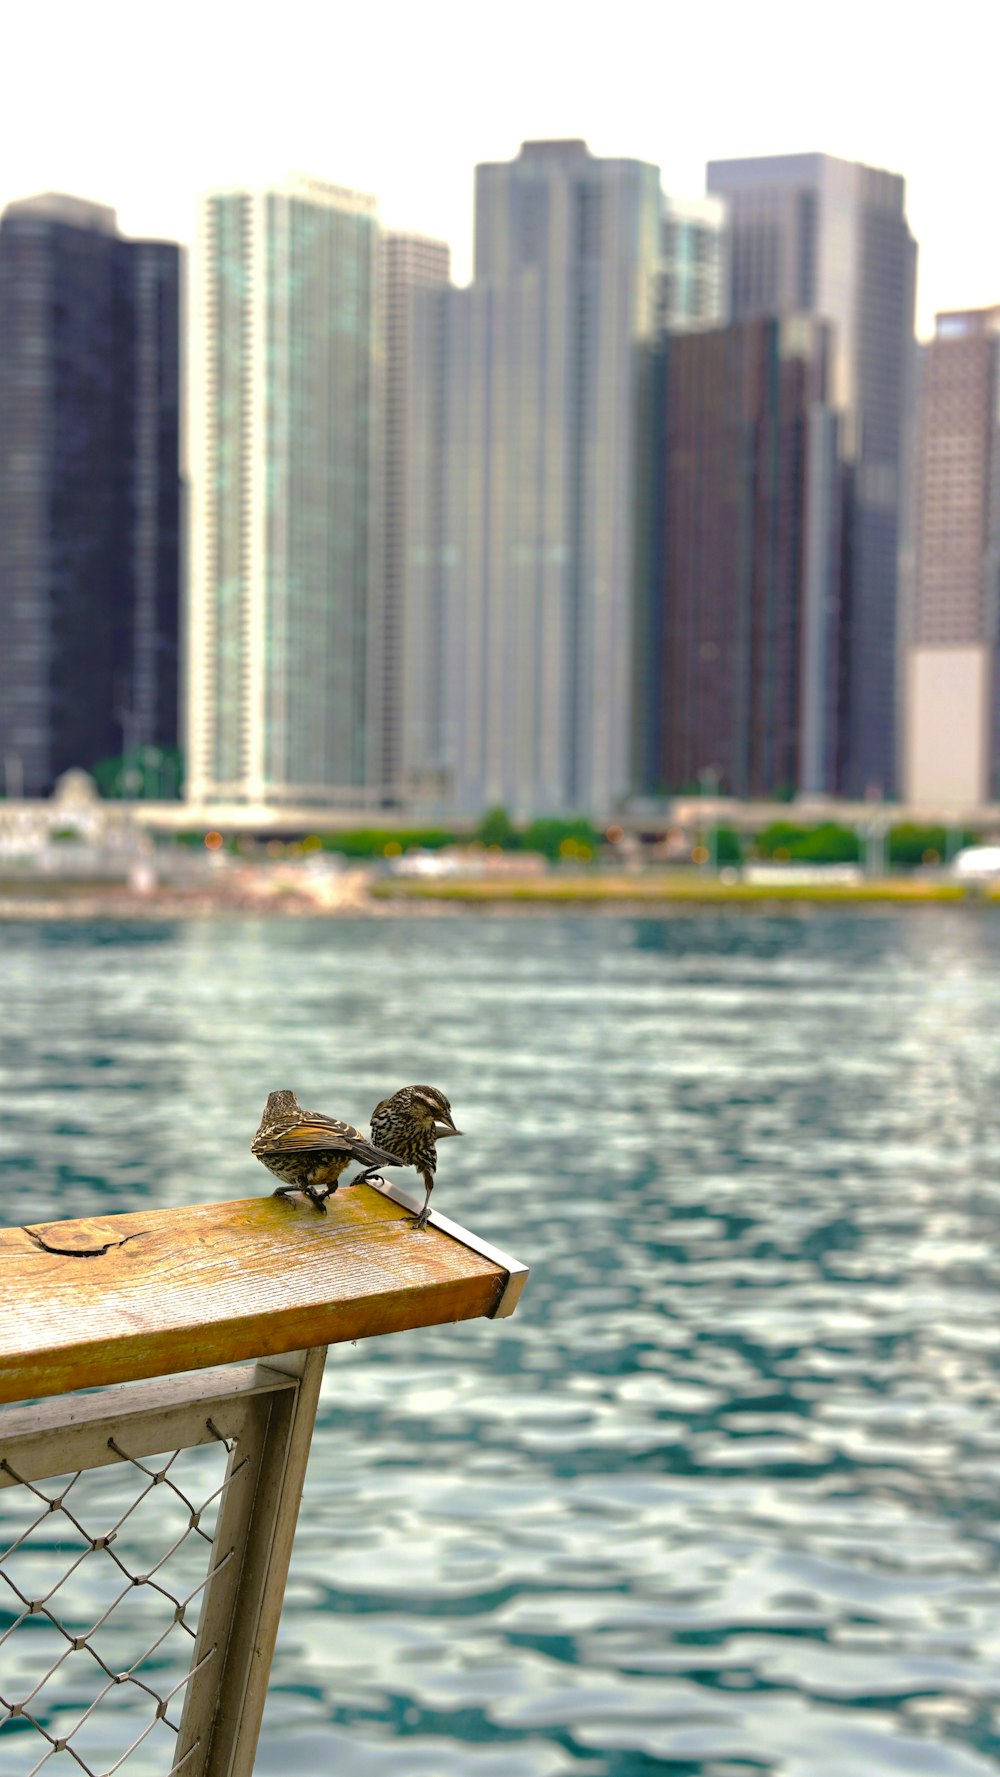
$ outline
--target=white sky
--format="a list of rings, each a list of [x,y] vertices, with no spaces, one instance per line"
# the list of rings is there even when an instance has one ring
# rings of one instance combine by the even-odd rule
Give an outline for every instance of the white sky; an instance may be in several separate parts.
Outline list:
[[[1000,246],[995,175],[1000,167],[1000,7],[995,0],[922,5],[916,0],[656,0],[493,0],[272,0],[0,0],[0,203],[52,188],[116,206],[123,232],[191,240],[197,193],[216,184],[263,182],[297,169],[376,194],[384,221],[449,239],[460,282],[470,274],[473,168],[478,159],[510,159],[526,136],[583,136],[595,153],[641,158],[660,164],[666,190],[684,197],[702,192],[707,158],[822,150],[905,174],[910,222],[920,246],[919,325],[927,335],[936,309],[1000,303]]]

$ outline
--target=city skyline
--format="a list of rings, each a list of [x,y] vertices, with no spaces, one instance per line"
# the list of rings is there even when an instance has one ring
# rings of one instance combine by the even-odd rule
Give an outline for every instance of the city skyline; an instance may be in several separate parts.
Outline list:
[[[810,695],[799,749],[799,664],[753,718],[757,740],[735,733],[724,781],[764,792],[772,781],[826,789],[892,786],[897,467],[902,415],[897,384],[912,331],[912,249],[898,176],[817,156],[710,164],[709,181],[733,206],[730,241],[719,196],[680,206],[663,191],[659,167],[592,156],[582,140],[525,142],[516,160],[477,166],[476,277],[471,289],[448,286],[446,245],[407,236],[417,260],[392,277],[392,235],[377,228],[375,199],[304,177],[260,193],[232,188],[204,199],[189,305],[190,558],[186,692],[188,795],[257,802],[403,791],[464,809],[504,804],[518,813],[619,807],[652,736],[645,627],[661,628],[660,371],[662,328],[719,325],[728,281],[737,314],[829,316],[833,392],[850,470],[851,550],[844,575],[826,546],[840,493],[832,482],[816,522],[786,492],[762,523],[780,530],[788,635],[772,636],[776,609],[760,607],[762,648],[804,636],[803,685],[828,685],[833,702]],[[444,359],[409,330],[407,286],[418,281],[441,287]],[[654,784],[688,781],[691,762],[672,748],[651,771]],[[393,450],[380,462],[383,394],[395,414]],[[692,757],[722,760],[729,744],[703,735]],[[830,608],[832,653],[806,613]],[[77,200],[51,197],[19,208],[78,212]],[[790,450],[790,488],[815,478]],[[817,383],[794,425],[813,428]],[[801,537],[821,576],[802,578]],[[770,424],[756,407],[734,426]],[[739,679],[752,662],[725,655]]]
[[[0,45],[15,65],[46,68],[46,83],[14,82],[0,119],[0,205],[45,190],[64,190],[114,205],[124,233],[192,242],[197,200],[210,187],[272,183],[297,167],[344,186],[376,192],[384,226],[429,234],[450,243],[457,281],[471,277],[473,167],[511,157],[525,138],[583,136],[597,156],[642,159],[661,166],[666,189],[680,198],[703,195],[708,160],[818,151],[898,172],[907,180],[909,222],[922,247],[917,332],[929,338],[938,310],[986,306],[997,299],[996,253],[979,221],[990,200],[990,56],[969,58],[960,33],[920,35],[901,6],[843,6],[820,51],[786,0],[772,0],[750,18],[732,5],[701,21],[691,12],[658,19],[626,0],[613,35],[580,24],[561,3],[531,9],[515,3],[480,79],[467,19],[442,0],[415,16],[390,8],[388,59],[385,20],[307,18],[315,54],[300,56],[296,0],[283,16],[283,32],[253,32],[228,3],[198,12],[181,3],[173,32],[156,37],[157,81],[145,79],[147,45],[116,0],[103,0],[84,17],[54,4],[0,27]],[[329,56],[372,71],[339,95],[335,117],[326,101]],[[663,70],[681,65],[703,77],[668,83]],[[50,54],[53,24],[58,30],[59,60]]]

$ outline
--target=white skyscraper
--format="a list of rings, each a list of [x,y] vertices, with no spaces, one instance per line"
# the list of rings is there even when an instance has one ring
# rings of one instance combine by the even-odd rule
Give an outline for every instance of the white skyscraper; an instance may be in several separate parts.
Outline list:
[[[370,771],[365,757],[367,636],[372,577],[372,491],[377,226],[374,199],[314,179],[294,178],[278,189],[213,192],[201,204],[190,313],[189,442],[191,545],[187,633],[187,779],[189,799],[318,804],[360,800]]]

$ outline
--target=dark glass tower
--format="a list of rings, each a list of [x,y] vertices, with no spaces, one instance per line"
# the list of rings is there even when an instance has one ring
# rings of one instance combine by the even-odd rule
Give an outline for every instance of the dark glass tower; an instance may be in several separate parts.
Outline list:
[[[180,502],[179,457],[179,249],[171,243],[126,241],[117,234],[114,211],[79,199],[50,195],[9,205],[0,221],[0,719],[0,757],[9,793],[46,794],[59,774],[139,746],[173,747],[177,743]]]
[[[733,320],[802,311],[833,323],[832,400],[844,414],[844,448],[853,469],[854,502],[850,549],[850,592],[846,610],[847,703],[840,788],[851,794],[892,790],[895,780],[898,562],[906,464],[904,433],[910,406],[916,250],[905,216],[905,184],[897,175],[820,153],[708,163],[708,189],[728,200],[731,216],[731,311]]]
[[[730,795],[759,796],[831,789],[838,741],[842,472],[837,420],[825,397],[829,330],[807,316],[752,321],[666,340],[665,389],[657,464],[658,545],[654,555],[655,617],[647,649],[656,690],[648,738],[656,764],[645,771],[648,789],[673,793],[695,791],[707,781]]]

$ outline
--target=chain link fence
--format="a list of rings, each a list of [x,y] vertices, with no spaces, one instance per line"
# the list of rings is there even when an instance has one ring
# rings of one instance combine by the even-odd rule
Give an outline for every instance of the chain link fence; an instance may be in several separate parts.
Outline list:
[[[304,1357],[310,1380],[304,1411],[300,1370],[239,1366],[0,1411],[0,1777],[115,1777],[200,1776],[210,1766],[249,1774],[325,1352]]]
[[[20,1474],[9,1460],[0,1458],[0,1472],[11,1485],[1,1497],[0,1613],[0,1768],[7,1777],[80,1770],[92,1777],[109,1777],[128,1763],[130,1772],[190,1769],[191,1749],[180,1763],[174,1759],[183,1690],[195,1672],[212,1660],[217,1649],[207,1648],[195,1668],[190,1661],[205,1587],[212,1572],[234,1556],[214,1546],[220,1501],[246,1475],[246,1458],[229,1463],[234,1444],[208,1419],[213,1444],[140,1460],[109,1436],[118,1472],[76,1470],[40,1485]]]

